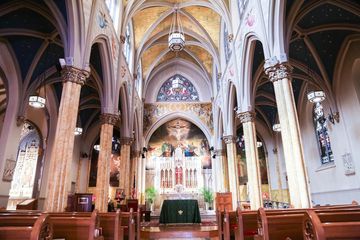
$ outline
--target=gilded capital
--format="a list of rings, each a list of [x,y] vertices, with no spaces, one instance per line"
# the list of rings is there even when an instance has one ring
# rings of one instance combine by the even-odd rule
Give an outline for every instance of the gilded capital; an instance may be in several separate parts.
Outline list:
[[[236,115],[238,119],[239,117],[239,119],[241,123],[252,122],[255,120],[256,114],[255,112],[247,111],[245,112],[237,112]]]
[[[115,126],[120,120],[120,116],[116,114],[104,113],[100,115],[100,120],[101,124],[108,124],[113,125]]]
[[[226,145],[227,144],[235,143],[235,139],[236,140],[234,136],[232,135],[226,135],[228,136],[223,136],[223,139]]]
[[[122,137],[124,138],[120,138],[120,144],[123,145],[131,145],[133,143],[134,139],[129,137]]]
[[[86,81],[90,74],[88,71],[83,70],[70,66],[66,66],[62,69],[61,73],[63,81],[64,82],[71,82],[76,83],[82,85],[84,85]]]
[[[277,82],[275,81],[281,80],[285,78],[290,79],[291,77],[292,68],[290,65],[286,64],[278,64],[274,66],[272,66],[270,67],[265,70],[265,73],[269,76],[269,80],[272,82]]]

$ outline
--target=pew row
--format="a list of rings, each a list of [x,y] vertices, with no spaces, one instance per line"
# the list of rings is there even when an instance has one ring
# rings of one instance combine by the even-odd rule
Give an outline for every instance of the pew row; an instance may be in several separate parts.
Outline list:
[[[27,221],[23,223],[10,226],[3,223],[4,219],[0,221],[0,239],[13,240],[49,240],[53,239],[53,229],[49,219],[49,214],[43,214],[39,216],[31,219],[31,221]]]
[[[303,234],[304,239],[309,240],[341,239],[360,239],[360,210],[346,211],[348,210],[341,211],[317,212],[313,210],[307,210],[304,218],[303,225]]]
[[[116,212],[102,213],[97,213],[99,224],[95,230],[96,234],[102,235],[104,240],[120,240],[127,239],[132,240],[139,239],[140,233],[140,223],[140,219],[139,212],[133,213],[132,208],[129,212],[120,212],[120,209]],[[0,226],[4,225],[7,226],[31,226],[42,213],[38,211],[0,211]],[[71,221],[89,219],[91,218],[92,213],[86,212],[55,212],[53,213],[48,213],[50,217],[50,220],[55,219],[62,219],[64,223],[67,217]],[[81,225],[79,228],[73,231],[79,231],[83,233],[83,228]],[[61,231],[57,231],[56,236],[60,237]],[[74,238],[78,238],[77,234],[73,234]]]

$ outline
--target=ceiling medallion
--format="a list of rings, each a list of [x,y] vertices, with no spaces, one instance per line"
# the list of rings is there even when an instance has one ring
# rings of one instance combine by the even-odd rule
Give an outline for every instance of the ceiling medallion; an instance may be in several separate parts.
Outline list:
[[[172,22],[170,29],[168,40],[168,45],[170,50],[174,52],[182,51],[184,49],[185,45],[185,37],[183,29],[181,22],[180,16],[177,8],[176,8],[173,13],[173,17]]]

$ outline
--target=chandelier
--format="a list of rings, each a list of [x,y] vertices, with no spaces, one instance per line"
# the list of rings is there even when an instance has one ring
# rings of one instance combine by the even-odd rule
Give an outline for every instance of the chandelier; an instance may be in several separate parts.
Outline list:
[[[181,22],[180,15],[177,8],[174,11],[173,15],[172,22],[170,29],[168,40],[169,49],[174,52],[177,52],[183,50],[185,46],[185,37],[183,29]]]

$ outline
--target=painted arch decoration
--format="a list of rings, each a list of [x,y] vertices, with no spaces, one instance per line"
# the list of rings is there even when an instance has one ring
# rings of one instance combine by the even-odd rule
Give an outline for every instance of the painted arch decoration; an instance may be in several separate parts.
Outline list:
[[[159,91],[157,95],[157,101],[160,102],[190,102],[199,101],[199,96],[198,92],[191,82],[180,74],[176,74],[164,82]]]

